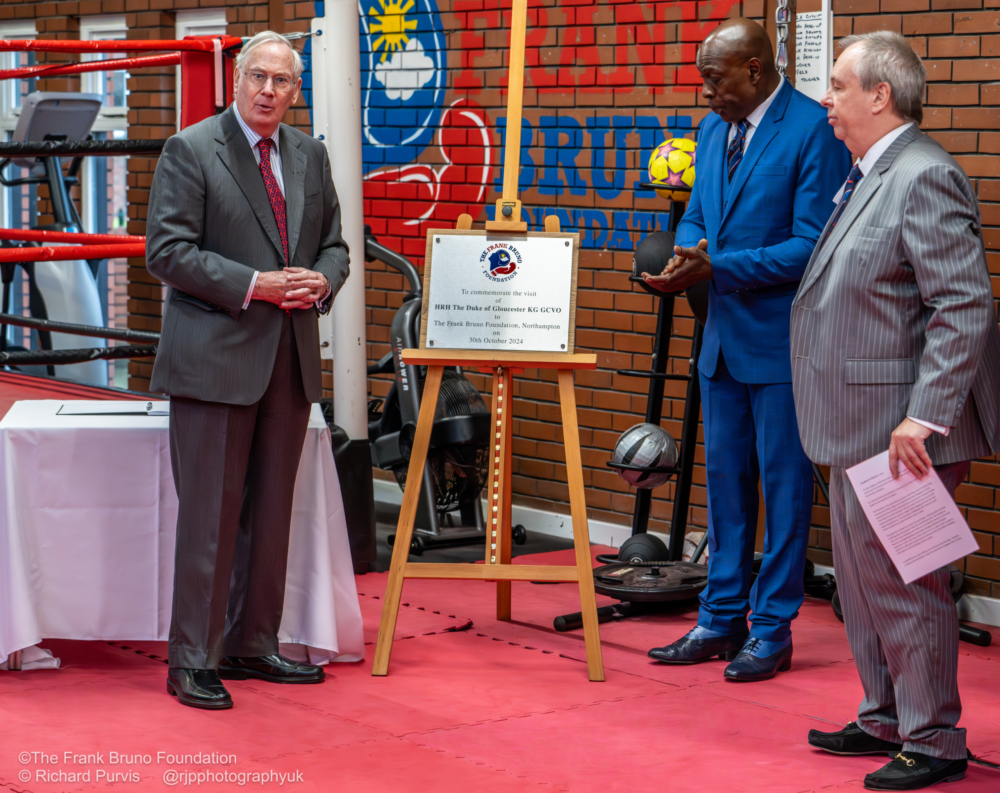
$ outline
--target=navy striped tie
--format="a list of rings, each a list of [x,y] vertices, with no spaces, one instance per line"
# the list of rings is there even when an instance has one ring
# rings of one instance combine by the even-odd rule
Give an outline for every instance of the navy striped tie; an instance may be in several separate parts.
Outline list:
[[[863,176],[860,167],[860,160],[853,168],[849,175],[844,187],[844,191],[840,201],[834,212],[826,231],[819,245],[820,248],[826,242],[843,213],[857,183]]]
[[[727,150],[728,177],[730,183],[742,159],[748,128],[748,123],[745,119],[738,122],[736,126],[736,133]]]

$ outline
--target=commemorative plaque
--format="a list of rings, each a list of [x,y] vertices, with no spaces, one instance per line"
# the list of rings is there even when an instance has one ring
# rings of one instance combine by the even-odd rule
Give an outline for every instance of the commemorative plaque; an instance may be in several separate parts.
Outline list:
[[[421,347],[428,349],[494,350],[573,353],[575,333],[575,307],[579,238],[577,233],[534,232],[514,235],[468,230],[435,230],[429,232],[424,277],[424,301],[421,332]]]

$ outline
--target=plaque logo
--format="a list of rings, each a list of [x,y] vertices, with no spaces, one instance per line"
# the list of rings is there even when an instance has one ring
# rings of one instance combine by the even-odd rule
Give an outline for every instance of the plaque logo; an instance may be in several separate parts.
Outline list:
[[[480,263],[483,267],[483,273],[490,280],[497,283],[509,281],[516,275],[518,266],[522,263],[522,256],[514,246],[506,243],[491,244],[485,249],[480,258]]]

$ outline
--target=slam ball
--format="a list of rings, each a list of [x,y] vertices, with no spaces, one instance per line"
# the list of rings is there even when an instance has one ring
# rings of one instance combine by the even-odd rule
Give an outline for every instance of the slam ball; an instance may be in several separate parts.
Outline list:
[[[636,466],[659,468],[674,468],[677,464],[680,457],[675,439],[662,427],[642,422],[630,428],[621,435],[616,444],[613,456],[613,463]],[[657,487],[668,481],[673,474],[669,472],[617,469],[620,476],[632,486],[642,489],[649,489]]]

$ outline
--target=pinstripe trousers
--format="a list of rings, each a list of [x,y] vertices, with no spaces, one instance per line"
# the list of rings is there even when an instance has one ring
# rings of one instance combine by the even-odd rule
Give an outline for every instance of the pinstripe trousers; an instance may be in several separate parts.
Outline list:
[[[849,642],[865,692],[856,721],[866,733],[884,740],[903,743],[904,751],[913,751],[944,759],[966,758],[966,730],[956,726],[962,713],[957,681],[958,641],[958,614],[950,592],[948,570],[943,568],[905,585],[865,515],[843,467],[832,467],[829,487],[834,564]],[[969,471],[969,461],[935,467],[951,495]]]

